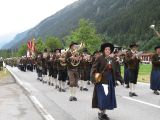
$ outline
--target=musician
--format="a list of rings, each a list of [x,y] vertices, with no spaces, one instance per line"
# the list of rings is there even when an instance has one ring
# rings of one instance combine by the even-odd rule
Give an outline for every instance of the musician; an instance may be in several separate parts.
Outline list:
[[[1,56],[0,61],[0,71],[4,70],[3,69],[3,60]]]
[[[20,60],[20,69],[25,72],[26,70],[26,57],[22,57]]]
[[[101,81],[97,83],[94,78],[93,80],[92,78],[94,85],[95,83],[94,89],[92,103],[92,108],[98,108],[100,111],[100,113],[98,113],[98,118],[101,120],[107,120],[109,119],[106,113],[105,114],[106,110],[112,110],[117,107],[116,101],[115,90],[115,60],[112,56],[111,58],[110,56],[114,49],[114,47],[112,44],[108,43],[105,43],[101,45],[101,49],[102,55],[97,58],[93,64],[91,71],[91,75],[93,79],[95,75],[95,73],[101,73],[102,75]]]
[[[119,81],[121,84],[122,86],[124,82],[123,83],[123,79],[121,75],[121,68],[120,64],[121,62],[120,58],[119,51],[117,48],[114,52],[114,57],[116,61],[115,64],[116,69],[117,67],[115,74],[116,79],[115,77],[116,81],[116,85],[118,85],[117,81]]]
[[[83,51],[82,55],[82,59],[79,66],[80,76],[80,83],[81,81],[80,88],[81,92],[83,90],[84,91],[88,91],[87,84],[90,79],[90,75],[91,65],[92,60],[91,62],[91,57],[88,53],[88,51],[86,47]]]
[[[127,52],[131,50],[127,50],[125,55],[124,56],[123,62],[124,66],[124,81],[126,85],[126,86],[124,87],[129,88],[129,73],[128,66],[126,61],[126,57],[128,57],[129,53]]]
[[[61,54],[58,61],[58,65],[57,70],[58,68],[58,73],[59,87],[59,92],[65,92],[65,86],[67,78],[67,63],[65,59],[66,53],[61,53]]]
[[[42,73],[43,81],[41,82],[46,83],[47,83],[47,78],[48,80],[47,73],[47,65],[48,53],[47,49],[44,49],[43,57],[42,62]]]
[[[127,56],[126,57],[126,62],[128,67],[129,73],[129,82],[130,90],[129,95],[130,97],[137,96],[139,96],[135,93],[135,89],[137,82],[138,75],[139,69],[140,57],[138,55],[138,50],[137,52],[138,48],[138,45],[134,43],[133,42],[130,46],[130,49],[132,50],[129,51]]]
[[[156,53],[153,55],[152,60],[152,66],[151,77],[150,84],[151,82],[150,87],[152,90],[153,90],[155,95],[159,95],[160,93],[159,94],[158,89],[160,92],[160,46],[159,46],[155,47],[155,49]]]
[[[41,81],[42,81],[42,63],[43,55],[40,53],[39,53],[36,59],[36,69],[38,77],[37,79]]]
[[[69,101],[77,101],[76,94],[76,89],[78,81],[79,76],[78,71],[78,65],[73,65],[72,62],[74,61],[78,62],[80,58],[79,57],[79,56],[74,55],[78,53],[73,52],[77,49],[76,48],[77,43],[73,42],[71,43],[69,48],[70,48],[66,55],[66,60],[68,65],[67,68],[69,80],[70,92],[70,96]]]
[[[93,53],[93,57],[92,62],[94,62],[101,54],[101,52],[100,51],[96,51]]]
[[[27,66],[27,70],[34,72],[33,71],[33,59],[30,57],[29,56],[26,60],[27,65],[25,66]]]
[[[48,85],[54,86],[53,85],[53,83],[52,79],[53,75],[53,56],[52,52],[54,51],[50,51],[50,52],[47,63],[48,67],[49,74],[48,75]]]
[[[57,49],[59,48],[55,49],[54,53],[55,51],[55,54],[53,56],[53,74],[55,89],[59,90],[57,89],[59,88],[57,76],[58,74],[58,67],[57,69],[58,65],[58,60],[60,56],[61,50],[62,49]]]

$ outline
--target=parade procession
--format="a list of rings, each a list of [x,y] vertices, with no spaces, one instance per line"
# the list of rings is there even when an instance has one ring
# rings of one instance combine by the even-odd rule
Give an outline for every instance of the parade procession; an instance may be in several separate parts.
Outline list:
[[[56,48],[52,52],[45,48],[42,53],[36,53],[34,40],[27,43],[28,48],[26,52],[27,54],[21,57],[17,58],[10,58],[4,59],[4,63],[9,66],[14,67],[18,67],[21,71],[25,72],[29,71],[36,72],[38,78],[33,78],[45,85],[46,84],[59,92],[66,92],[68,95],[68,99],[70,102],[79,101],[77,91],[86,92],[90,90],[87,86],[93,86],[92,108],[96,108],[99,110],[98,115],[99,120],[108,120],[109,116],[106,114],[107,110],[112,110],[118,107],[116,98],[116,94],[115,87],[122,85],[124,89],[128,89],[128,97],[140,97],[136,91],[136,87],[138,78],[140,64],[142,64],[142,56],[143,52],[138,50],[139,45],[135,43],[131,43],[128,47],[128,49],[124,49],[121,47],[117,47],[110,43],[101,43],[100,50],[96,51],[92,54],[90,54],[85,43],[81,43],[71,42],[67,49]],[[150,89],[153,90],[153,94],[159,95],[160,87],[160,45],[155,47],[155,54],[153,54],[151,63],[152,65],[152,69],[150,77]],[[124,75],[122,75],[121,70],[124,66]],[[150,27],[154,28],[153,26]]]
[[[0,2],[1,19],[0,26],[0,103],[0,120],[160,120],[160,0],[57,0],[4,0]]]

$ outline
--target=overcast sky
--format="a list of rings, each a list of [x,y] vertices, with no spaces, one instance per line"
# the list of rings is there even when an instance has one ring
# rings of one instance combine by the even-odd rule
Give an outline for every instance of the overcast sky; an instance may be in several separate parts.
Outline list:
[[[33,27],[36,25],[45,18],[50,16],[51,15],[52,15],[69,4],[70,4],[78,0],[0,0],[0,36],[3,36],[7,34],[15,33],[23,31]]]

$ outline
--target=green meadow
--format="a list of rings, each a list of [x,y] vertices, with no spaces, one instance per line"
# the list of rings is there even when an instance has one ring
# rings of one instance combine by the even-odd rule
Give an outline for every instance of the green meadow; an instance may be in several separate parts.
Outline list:
[[[1,80],[6,77],[10,74],[9,71],[5,70],[1,71],[0,72],[0,80]]]

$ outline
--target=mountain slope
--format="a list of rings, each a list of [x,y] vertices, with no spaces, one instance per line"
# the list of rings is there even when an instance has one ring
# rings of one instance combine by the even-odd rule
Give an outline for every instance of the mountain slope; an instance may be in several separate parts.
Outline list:
[[[153,24],[160,25],[160,0],[80,0],[70,5],[53,15],[47,18],[26,33],[26,35],[22,35],[23,37],[18,41],[26,41],[32,37],[33,36],[37,37],[41,37],[44,39],[48,36],[53,35],[62,38],[70,33],[70,31],[76,28],[78,23],[79,19],[84,18],[92,20],[90,21],[95,21],[95,24],[97,29],[99,33],[103,34],[106,38],[110,38],[110,42],[113,42],[120,45],[128,45],[130,42],[137,41],[142,45],[147,41],[148,41],[154,36],[153,32],[149,28],[150,24]],[[15,47],[17,43],[16,41],[15,43],[9,46],[10,47]],[[17,40],[19,39],[13,39],[13,42]],[[149,49],[147,48],[143,47],[145,48],[143,49]]]

